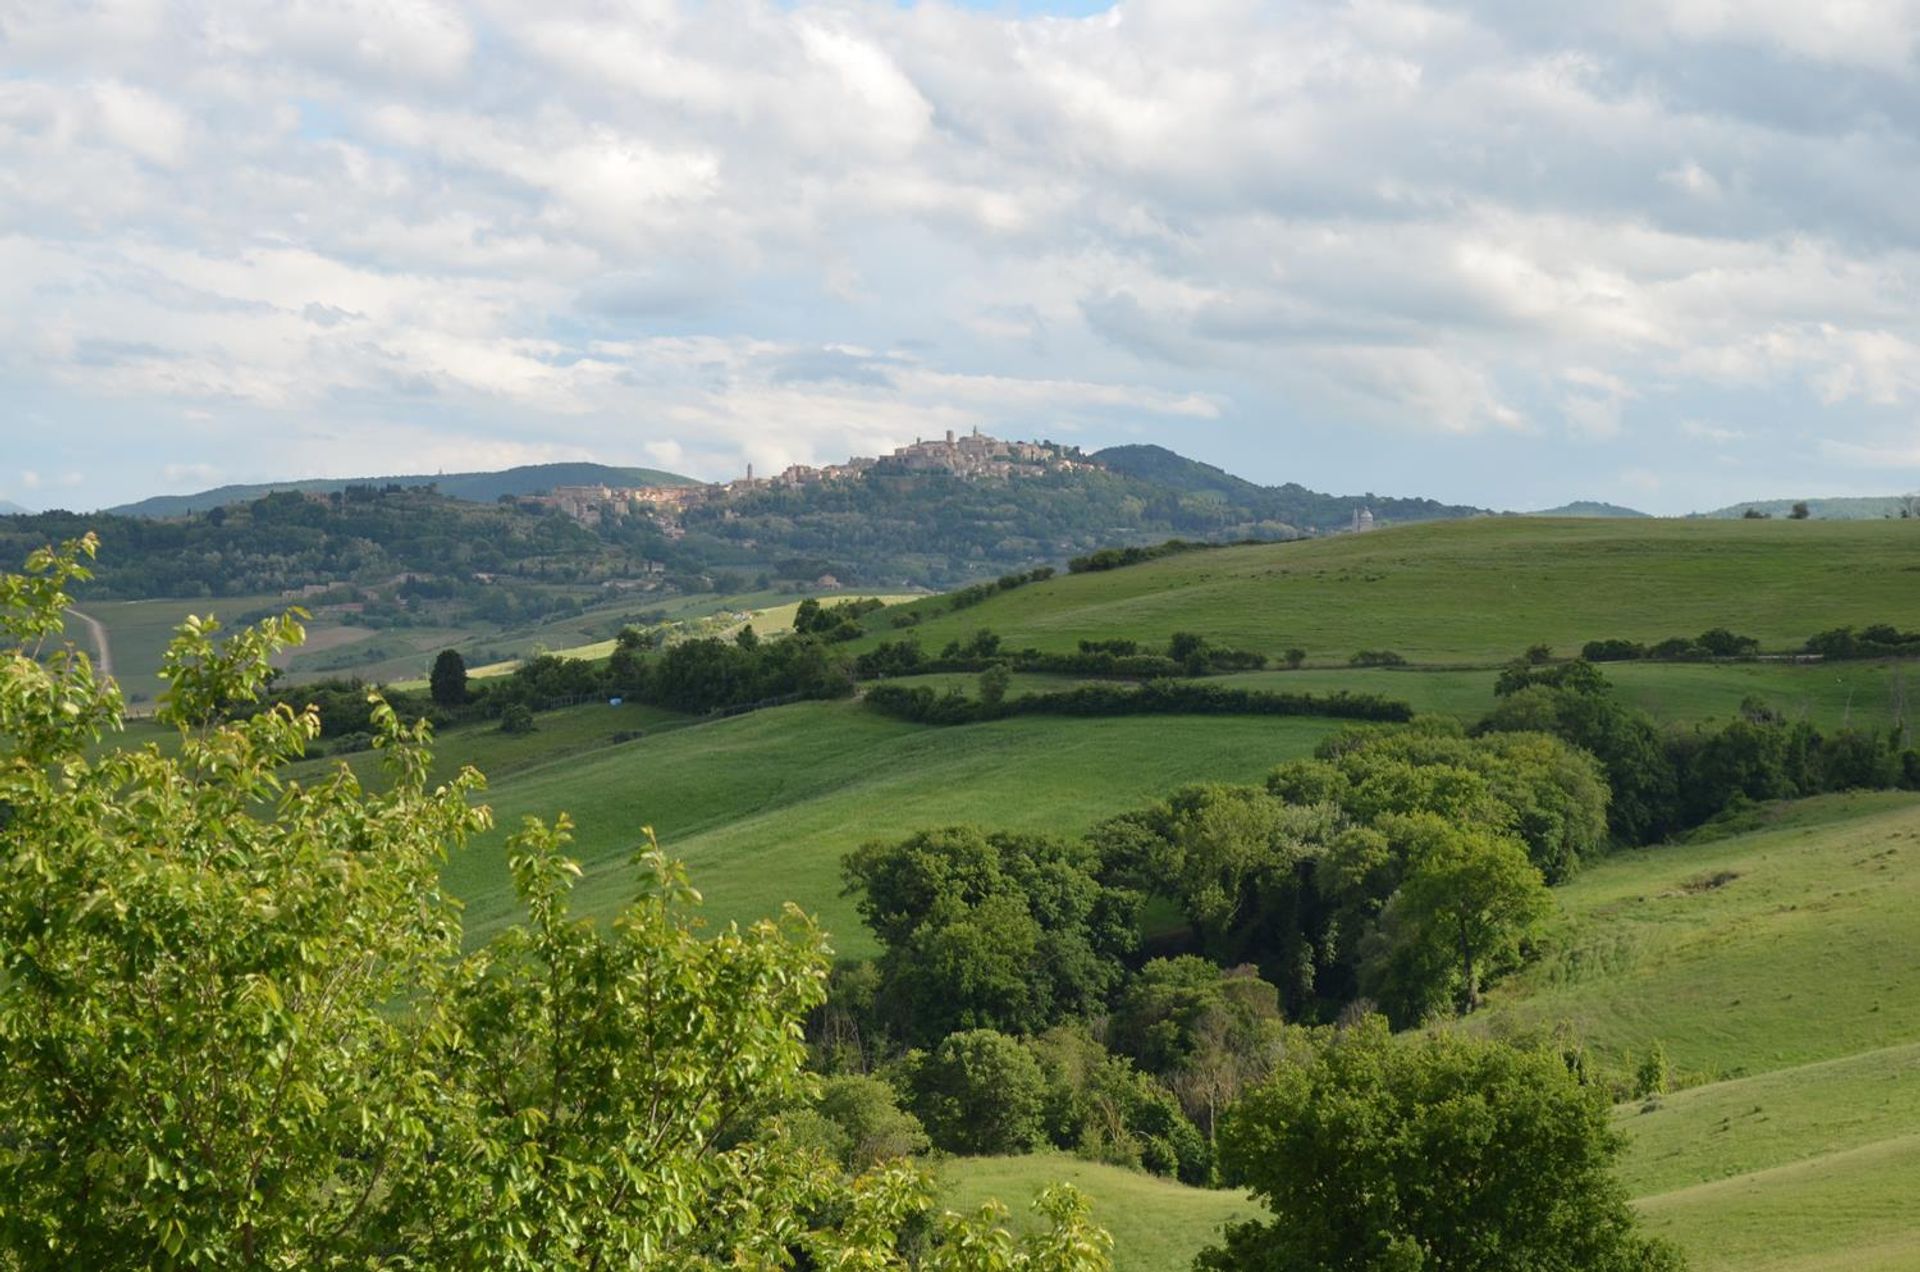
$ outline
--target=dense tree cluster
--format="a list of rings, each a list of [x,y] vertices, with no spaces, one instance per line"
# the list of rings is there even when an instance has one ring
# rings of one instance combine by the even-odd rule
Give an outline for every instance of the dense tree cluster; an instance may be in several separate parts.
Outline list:
[[[1817,633],[1806,642],[1805,652],[1830,660],[1890,657],[1909,657],[1920,653],[1920,632],[1905,631],[1881,622],[1860,628],[1840,627]]]
[[[1604,676],[1582,659],[1543,668],[1515,664],[1500,676],[1498,705],[1475,728],[1483,736],[1505,731],[1548,732],[1590,753],[1600,763],[1611,791],[1610,824],[1614,839],[1623,844],[1646,844],[1700,824],[1742,803],[1813,795],[1829,791],[1905,786],[1920,790],[1920,757],[1900,735],[1845,728],[1825,733],[1806,720],[1790,721],[1758,700],[1748,699],[1734,721],[1663,730],[1649,717],[1617,700]]]
[[[1146,714],[1308,716],[1388,722],[1409,720],[1413,712],[1405,703],[1372,694],[1337,691],[1327,694],[1285,693],[1158,678],[1139,685],[1091,684],[1064,690],[1030,693],[1012,698],[969,698],[957,689],[941,694],[927,686],[875,685],[866,689],[864,701],[873,710],[913,722],[946,725],[974,723],[1016,715],[1117,716]]]
[[[130,598],[258,595],[313,585],[359,584],[393,591],[415,574],[437,576],[413,584],[479,605],[487,596],[507,596],[474,580],[475,573],[593,584],[624,568],[625,561],[590,531],[557,514],[538,515],[507,506],[469,503],[442,497],[428,488],[352,487],[327,497],[284,491],[202,515],[168,521],[52,512],[30,517],[0,518],[0,559],[18,560],[35,547],[97,529],[111,542],[88,594]]]

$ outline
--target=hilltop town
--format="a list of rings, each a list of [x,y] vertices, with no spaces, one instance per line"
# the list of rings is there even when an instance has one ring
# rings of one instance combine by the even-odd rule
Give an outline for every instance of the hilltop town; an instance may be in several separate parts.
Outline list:
[[[750,464],[744,478],[722,483],[620,487],[601,485],[560,485],[545,495],[524,497],[520,502],[554,507],[578,523],[591,526],[636,515],[649,515],[672,537],[678,537],[683,512],[694,506],[757,492],[853,480],[870,473],[947,474],[964,480],[1013,479],[1099,467],[1077,449],[1048,442],[1008,441],[983,434],[977,429],[964,436],[948,429],[943,440],[918,440],[883,457],[853,457],[841,464],[824,466],[792,464],[773,477],[756,477]]]

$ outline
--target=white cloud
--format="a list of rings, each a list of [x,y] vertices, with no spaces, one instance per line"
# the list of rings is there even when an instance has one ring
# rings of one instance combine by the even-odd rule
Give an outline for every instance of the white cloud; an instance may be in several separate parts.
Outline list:
[[[1728,445],[1746,440],[1749,435],[1746,431],[1704,420],[1687,419],[1680,422],[1680,429],[1683,435],[1689,438],[1709,442],[1716,445]]]
[[[747,457],[832,459],[952,426],[1104,437],[1201,435],[1274,478],[1311,457],[1364,488],[1391,450],[1420,455],[1398,473],[1458,498],[1499,501],[1477,438],[1520,435],[1504,458],[1558,477],[1605,449],[1613,471],[1654,467],[1665,419],[1688,437],[1781,466],[1893,452],[1920,396],[1920,176],[1907,161],[1920,1],[1648,0],[1553,18],[1506,3],[1127,0],[1092,18],[1018,17],[941,2],[608,0],[379,1],[0,3],[0,392],[111,434],[123,489],[164,470],[321,462],[277,438],[350,434],[399,466],[449,454],[596,454],[729,471]],[[49,473],[74,464],[54,427],[22,459]],[[1791,400],[1792,410],[1754,411],[1752,394]],[[1270,444],[1307,431],[1320,452]]]

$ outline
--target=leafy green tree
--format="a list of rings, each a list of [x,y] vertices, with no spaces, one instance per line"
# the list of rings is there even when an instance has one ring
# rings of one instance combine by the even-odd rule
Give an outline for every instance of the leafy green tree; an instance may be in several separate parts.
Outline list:
[[[1207,1184],[1211,1173],[1211,1154],[1206,1140],[1181,1109],[1172,1093],[1122,1056],[1109,1052],[1082,1023],[1055,1027],[1029,1043],[1047,1082],[1044,1119],[1047,1137],[1057,1146],[1085,1158],[1178,1178],[1190,1184]]]
[[[1033,1053],[1017,1039],[991,1029],[974,1029],[949,1034],[930,1052],[916,1058],[910,1077],[914,1108],[936,1146],[953,1153],[975,1155],[1027,1152],[1043,1142],[1046,1082]]]
[[[886,1161],[923,1154],[930,1146],[929,1136],[917,1118],[900,1107],[894,1088],[880,1078],[851,1074],[825,1079],[817,1105],[820,1114],[842,1129],[847,1137],[846,1165],[858,1171]]]
[[[1394,1037],[1373,1017],[1282,1068],[1227,1115],[1219,1140],[1225,1173],[1247,1185],[1273,1218],[1236,1224],[1195,1262],[1196,1272],[1514,1272],[1671,1272],[1685,1266],[1677,1250],[1642,1235],[1612,1168],[1621,1146],[1605,1091],[1583,1083],[1558,1053],[1447,1034]]]
[[[1811,515],[1809,504],[1803,501],[1793,503],[1788,515],[1791,520],[1807,520]]]
[[[1004,663],[996,663],[985,670],[979,675],[978,688],[980,701],[987,706],[998,706],[1004,701],[1011,682],[1011,673]]]
[[[90,541],[30,557],[28,575],[0,575],[0,1196],[0,1267],[585,1268],[608,1266],[826,1265],[904,1270],[903,1234],[930,1218],[931,1184],[913,1168],[891,1164],[850,1181],[839,1166],[784,1141],[744,1135],[756,1110],[804,1093],[800,1018],[822,996],[827,960],[818,932],[800,916],[710,935],[700,929],[683,876],[647,842],[637,897],[610,925],[571,918],[566,899],[580,867],[562,854],[567,826],[531,823],[509,843],[509,863],[529,921],[464,955],[457,908],[438,886],[446,853],[488,822],[473,772],[430,788],[428,730],[372,705],[386,778],[369,791],[345,767],[304,784],[284,772],[319,730],[313,712],[238,710],[261,695],[274,653],[300,635],[291,619],[274,619],[221,641],[216,624],[190,619],[167,656],[162,720],[179,730],[178,748],[123,751],[99,746],[120,721],[120,695],[59,635],[67,582],[84,579]],[[1047,1228],[1024,1245],[971,1219],[945,1219],[922,1267],[971,1272],[1007,1267],[1104,1269],[1105,1242],[1071,1192],[1043,1197]]]
[[[1183,1110],[1202,1132],[1211,1137],[1220,1112],[1237,1100],[1245,1090],[1268,1076],[1285,1051],[1286,1037],[1277,989],[1246,966],[1225,970],[1202,958],[1190,955],[1149,961],[1130,982],[1110,1020],[1110,1033],[1115,1049],[1134,1058],[1148,1072],[1160,1077],[1180,1100]]]
[[[455,707],[465,704],[468,694],[468,672],[464,658],[457,650],[449,648],[441,651],[432,665],[429,681],[430,694],[435,704],[442,707]]]
[[[1421,966],[1448,966],[1450,987],[1466,1012],[1478,1008],[1483,981],[1517,963],[1522,943],[1535,935],[1552,910],[1552,899],[1537,868],[1530,863],[1523,847],[1510,837],[1480,829],[1453,825],[1431,814],[1415,814],[1394,819],[1410,844],[1406,874],[1390,905],[1392,944],[1407,947]],[[1432,985],[1423,993],[1415,987],[1402,987],[1400,994],[1431,998]]]

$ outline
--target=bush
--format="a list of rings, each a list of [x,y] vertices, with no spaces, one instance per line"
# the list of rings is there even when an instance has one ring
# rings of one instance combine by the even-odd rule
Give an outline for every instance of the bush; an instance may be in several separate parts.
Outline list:
[[[1850,627],[1841,627],[1818,633],[1806,642],[1805,651],[1830,660],[1909,656],[1920,652],[1920,632],[1905,632],[1887,624],[1876,624],[1857,631]]]
[[[883,1161],[922,1154],[932,1143],[918,1118],[899,1107],[897,1094],[889,1084],[878,1078],[861,1075],[842,1075],[824,1080],[816,1110],[840,1131],[844,1144],[842,1163],[854,1171],[863,1171]]]
[[[1170,539],[1158,545],[1100,549],[1092,553],[1069,560],[1069,573],[1099,572],[1138,564],[1166,556],[1224,546],[1220,545],[1176,539]]]
[[[536,729],[535,718],[530,708],[524,704],[515,703],[506,707],[501,713],[499,731],[511,735],[523,735],[533,733]]]
[[[1648,654],[1648,647],[1642,643],[1619,638],[1589,641],[1582,649],[1582,657],[1589,662],[1627,661],[1645,658]]]
[[[1350,665],[1356,667],[1397,667],[1407,665],[1407,660],[1397,652],[1389,650],[1362,650],[1353,654],[1349,660]]]

